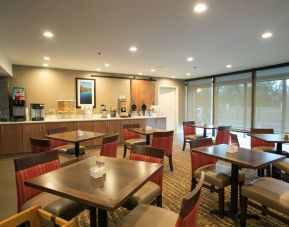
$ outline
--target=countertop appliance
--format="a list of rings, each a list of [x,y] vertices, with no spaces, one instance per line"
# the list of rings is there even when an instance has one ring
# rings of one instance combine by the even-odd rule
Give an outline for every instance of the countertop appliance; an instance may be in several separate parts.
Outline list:
[[[128,117],[127,108],[127,99],[125,98],[119,98],[118,101],[118,108],[119,116],[122,117]]]
[[[13,87],[12,90],[12,119],[15,121],[24,121],[26,117],[25,110],[25,89],[21,87]]]
[[[33,121],[43,121],[44,119],[45,113],[44,104],[32,103],[30,106],[30,119]]]

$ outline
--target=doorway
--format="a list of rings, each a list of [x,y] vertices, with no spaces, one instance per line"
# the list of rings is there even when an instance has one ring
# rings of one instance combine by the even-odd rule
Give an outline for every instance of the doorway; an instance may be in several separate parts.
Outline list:
[[[158,105],[160,106],[160,110],[166,118],[166,129],[169,130],[174,130],[175,135],[176,134],[178,133],[178,87],[174,86],[167,86],[161,85],[160,87],[159,85],[158,96]]]

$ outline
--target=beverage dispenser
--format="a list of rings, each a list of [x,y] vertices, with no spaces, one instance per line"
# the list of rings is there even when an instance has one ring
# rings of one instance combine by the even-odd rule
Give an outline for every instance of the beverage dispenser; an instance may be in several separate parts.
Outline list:
[[[119,98],[118,101],[118,108],[119,116],[122,117],[126,117],[128,116],[127,109],[127,99],[125,98]]]

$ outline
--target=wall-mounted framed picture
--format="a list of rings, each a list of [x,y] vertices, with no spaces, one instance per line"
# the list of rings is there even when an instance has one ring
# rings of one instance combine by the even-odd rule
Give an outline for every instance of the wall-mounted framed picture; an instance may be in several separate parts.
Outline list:
[[[77,102],[76,103],[76,107],[79,108],[86,106],[93,106],[94,109],[95,107],[95,81],[94,79],[76,78],[76,98]]]

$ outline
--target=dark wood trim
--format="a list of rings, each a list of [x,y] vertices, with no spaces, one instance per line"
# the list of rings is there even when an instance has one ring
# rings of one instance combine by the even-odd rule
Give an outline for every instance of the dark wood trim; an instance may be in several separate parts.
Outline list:
[[[185,121],[184,120],[183,125],[195,125],[195,121]]]
[[[190,146],[191,150],[192,148],[196,148],[205,146],[209,146],[213,145],[213,141],[212,138],[204,138],[196,140],[190,142]]]
[[[250,133],[251,134],[274,134],[274,129],[272,128],[251,128]]]
[[[67,127],[60,127],[58,128],[53,128],[47,129],[47,134],[49,135],[58,133],[62,133],[67,131]]]
[[[30,144],[36,146],[41,147],[45,147],[49,149],[50,147],[50,141],[49,139],[41,138],[30,137]]]
[[[230,131],[231,130],[231,126],[218,126],[217,130],[220,131]]]
[[[140,128],[140,124],[125,124],[124,126],[123,124],[123,129],[136,128]]]
[[[171,131],[157,132],[153,132],[153,137],[168,137],[173,136],[174,132],[173,130]]]
[[[105,144],[114,142],[118,140],[119,134],[118,133],[116,134],[104,137],[103,140],[102,144]]]
[[[58,152],[56,151],[50,151],[46,152],[38,153],[21,158],[17,159],[14,159],[14,161],[15,171],[19,171],[24,169],[38,165],[51,161],[58,160]]]
[[[131,154],[139,154],[147,156],[156,157],[154,158],[164,159],[164,151],[163,149],[155,148],[145,145],[133,145],[131,149]]]

